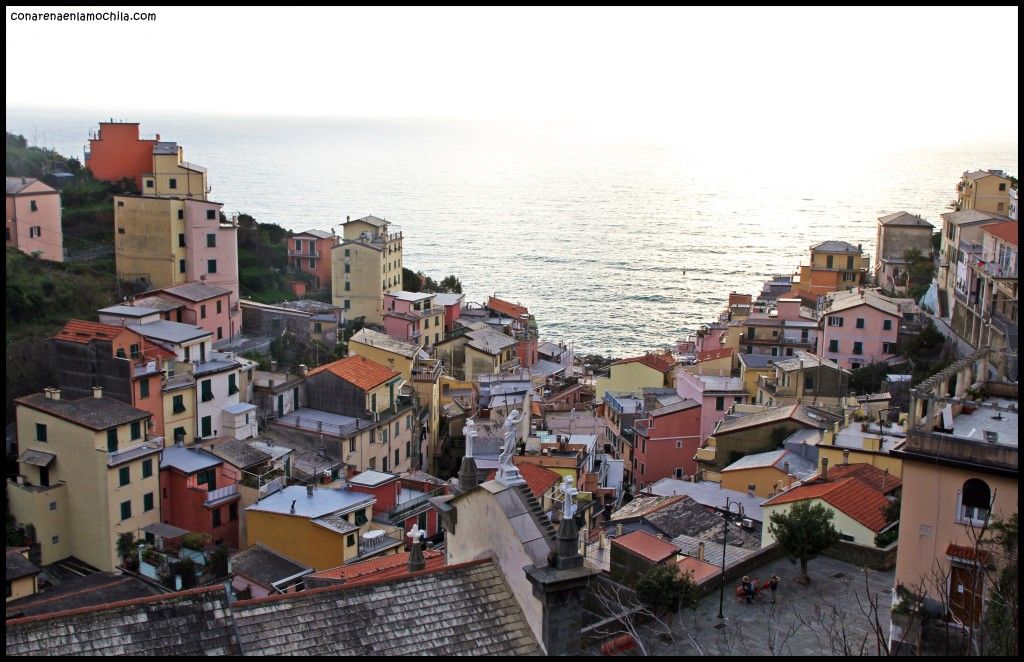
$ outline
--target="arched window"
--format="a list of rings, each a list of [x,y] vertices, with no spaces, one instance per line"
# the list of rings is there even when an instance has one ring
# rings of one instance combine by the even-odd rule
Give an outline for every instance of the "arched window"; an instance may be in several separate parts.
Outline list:
[[[983,523],[988,515],[991,502],[991,491],[987,483],[979,479],[972,478],[965,482],[961,491],[960,518],[966,523]]]

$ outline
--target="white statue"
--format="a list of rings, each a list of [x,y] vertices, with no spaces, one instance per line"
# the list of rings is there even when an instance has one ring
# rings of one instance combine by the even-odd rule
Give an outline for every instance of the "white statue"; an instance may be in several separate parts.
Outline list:
[[[473,419],[468,418],[463,431],[465,439],[465,457],[469,458],[473,457],[473,445],[478,433]]]
[[[499,457],[499,465],[495,480],[507,487],[525,483],[518,469],[511,460],[518,439],[519,425],[523,417],[519,410],[513,410],[506,419],[502,427],[502,434],[504,442],[504,448]]]
[[[426,532],[418,528],[418,523],[414,523],[410,531],[406,534],[414,544],[418,543],[426,537]]]
[[[574,479],[570,476],[564,476],[560,486],[560,490],[563,496],[562,509],[562,518],[571,518],[575,515],[576,506],[573,500],[579,492],[573,485]]]

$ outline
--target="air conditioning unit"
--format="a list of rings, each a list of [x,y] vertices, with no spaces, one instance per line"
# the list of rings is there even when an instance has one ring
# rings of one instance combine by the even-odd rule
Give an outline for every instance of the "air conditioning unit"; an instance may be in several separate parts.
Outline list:
[[[742,527],[748,529],[753,529],[754,527],[753,520],[749,518],[744,518],[742,521]]]

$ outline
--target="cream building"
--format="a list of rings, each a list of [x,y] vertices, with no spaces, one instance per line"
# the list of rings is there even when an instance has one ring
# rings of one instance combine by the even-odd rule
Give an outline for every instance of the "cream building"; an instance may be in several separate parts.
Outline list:
[[[385,220],[370,215],[360,219],[348,220],[342,226],[343,241],[332,249],[332,304],[345,309],[346,320],[362,316],[367,323],[383,324],[383,297],[385,293],[403,290],[402,271],[402,232]]]

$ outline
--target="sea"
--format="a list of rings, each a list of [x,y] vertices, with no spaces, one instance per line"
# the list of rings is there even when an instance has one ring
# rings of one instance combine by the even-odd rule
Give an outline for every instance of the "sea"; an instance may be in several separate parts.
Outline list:
[[[536,316],[542,339],[571,343],[576,352],[626,356],[673,345],[719,315],[730,291],[756,294],[772,274],[791,274],[807,259],[811,244],[832,239],[858,244],[873,258],[877,217],[906,209],[940,226],[962,172],[982,168],[1018,173],[1018,142],[900,148],[857,146],[825,139],[794,149],[785,135],[758,140],[688,141],[686,130],[670,139],[617,137],[570,123],[496,123],[443,120],[367,120],[140,114],[118,119],[141,122],[142,135],[183,144],[186,160],[208,167],[211,199],[224,203],[225,212],[244,212],[295,231],[338,228],[345,220],[370,214],[387,219],[404,233],[404,265],[438,279],[453,273],[462,281],[467,302],[483,302],[491,295],[523,304]],[[6,130],[24,135],[30,142],[81,159],[90,133],[104,117],[88,111],[9,110]]]

